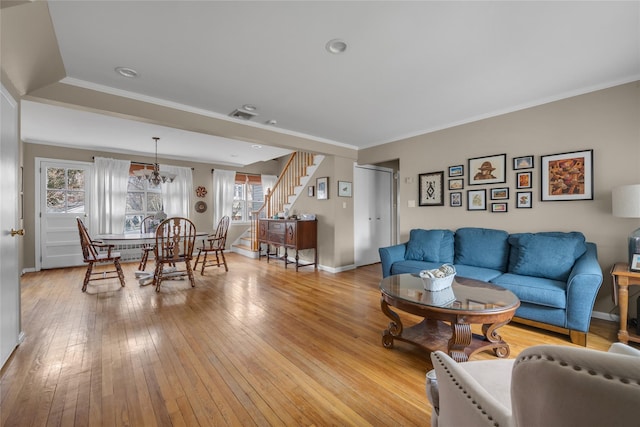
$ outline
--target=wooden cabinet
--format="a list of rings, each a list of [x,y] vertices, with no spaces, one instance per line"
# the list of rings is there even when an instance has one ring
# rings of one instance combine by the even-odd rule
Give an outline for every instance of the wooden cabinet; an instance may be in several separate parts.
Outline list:
[[[266,245],[266,251],[267,261],[271,258],[278,257],[278,248],[283,247],[284,251],[283,259],[285,263],[285,268],[290,263],[295,263],[297,272],[299,267],[308,266],[312,265],[317,268],[318,257],[317,250],[317,220],[305,221],[290,219],[265,219],[258,222],[258,238],[260,249],[260,256],[262,256],[262,244]],[[299,259],[298,250],[314,249],[314,258],[313,262],[300,264]],[[288,256],[288,249],[295,249],[295,261],[289,261]],[[271,249],[272,247],[276,249],[272,253]]]

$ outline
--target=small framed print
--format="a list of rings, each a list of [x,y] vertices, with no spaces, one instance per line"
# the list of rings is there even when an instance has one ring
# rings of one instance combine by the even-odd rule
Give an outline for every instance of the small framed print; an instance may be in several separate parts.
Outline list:
[[[439,172],[434,172],[419,174],[419,206],[444,206],[444,171],[437,171]]]
[[[516,173],[516,187],[517,189],[521,189],[532,188],[532,172],[518,172],[520,173]]]
[[[506,154],[498,154],[500,155],[484,156],[485,157],[472,158],[468,160],[468,168],[469,172],[468,183],[470,185],[483,185],[497,183],[502,183],[506,182]]]
[[[322,177],[316,179],[316,187],[317,189],[316,196],[318,200],[326,200],[329,198],[328,189],[328,177]]]
[[[640,271],[640,254],[633,254],[631,264],[630,269],[636,271]]]
[[[474,210],[486,210],[486,189],[480,190],[467,190],[467,210],[471,211]]]
[[[451,192],[450,195],[450,206],[453,207],[461,207],[462,205],[462,192]]]
[[[491,194],[491,200],[504,200],[509,198],[509,188],[507,187],[503,187],[501,188],[494,188],[490,190]]]
[[[528,191],[524,192],[516,192],[516,208],[531,208],[532,206],[532,192]]]
[[[309,186],[308,189],[308,197],[314,197],[315,187],[313,186]]]
[[[526,169],[530,169],[534,167],[534,156],[523,156],[521,157],[514,157],[513,160],[513,169],[515,170]]]
[[[593,200],[593,190],[594,186],[593,173],[593,150],[586,150],[582,151],[572,152],[552,155],[541,156],[541,201],[549,201],[586,200]]]
[[[450,166],[448,169],[448,176],[450,177],[454,177],[463,176],[464,174],[464,166],[462,165],[458,165],[454,166]]]
[[[352,197],[352,182],[344,181],[338,181],[338,196],[341,197]]]
[[[503,203],[492,203],[491,206],[491,211],[494,212],[507,212],[508,210],[508,204],[505,202],[501,202]]]
[[[458,178],[456,179],[449,179],[448,182],[448,189],[451,190],[460,190],[464,188],[464,182],[463,178]]]

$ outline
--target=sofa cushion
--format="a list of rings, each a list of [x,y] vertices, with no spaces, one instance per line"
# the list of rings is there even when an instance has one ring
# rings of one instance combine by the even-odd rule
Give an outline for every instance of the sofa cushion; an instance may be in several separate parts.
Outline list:
[[[566,285],[565,281],[552,280],[539,277],[526,276],[506,273],[490,281],[495,284],[511,291],[523,302],[555,308],[565,309],[567,304]]]
[[[446,263],[452,263],[454,256],[454,241],[453,232],[449,230],[435,230],[413,229],[410,233],[410,238],[407,244],[405,259],[410,260]]]
[[[488,282],[504,273],[500,272],[502,271],[480,267],[471,266],[458,264],[453,264],[456,269],[456,275],[458,276],[470,278],[482,281]]]
[[[506,231],[500,230],[481,228],[475,228],[469,227],[456,230],[455,237],[455,264],[459,264],[487,268],[504,272],[506,271],[509,253],[509,248],[508,239],[509,235]]]
[[[571,233],[521,233],[512,235],[508,238],[511,246],[508,271],[515,274],[540,277],[556,280],[566,281],[577,258],[587,250],[583,233],[573,232]]]
[[[438,262],[432,262],[409,260],[399,261],[392,264],[390,274],[393,275],[408,273],[418,273],[423,270],[439,268],[442,264]]]

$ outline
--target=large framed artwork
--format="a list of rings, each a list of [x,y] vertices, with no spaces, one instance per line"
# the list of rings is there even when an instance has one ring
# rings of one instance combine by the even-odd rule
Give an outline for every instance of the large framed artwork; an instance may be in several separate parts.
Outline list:
[[[444,206],[444,171],[439,171],[437,172],[432,172],[419,174],[419,206]]]
[[[593,150],[585,150],[580,151],[541,156],[541,201],[550,201],[593,200]]]
[[[497,155],[488,156],[473,158],[469,158],[468,163],[469,176],[468,181],[469,185],[478,185],[498,183],[502,183],[506,182],[506,154],[499,154]]]

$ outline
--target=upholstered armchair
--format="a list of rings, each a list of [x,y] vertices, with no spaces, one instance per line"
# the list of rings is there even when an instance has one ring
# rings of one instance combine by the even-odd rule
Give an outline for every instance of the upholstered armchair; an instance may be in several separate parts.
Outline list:
[[[637,410],[640,406],[640,351],[620,343],[614,343],[607,352],[575,347],[544,345],[531,347],[525,350],[515,359],[499,359],[458,363],[439,350],[431,354],[434,370],[427,372],[427,395],[433,407],[432,416],[432,426],[444,427],[487,426],[563,427],[580,426],[640,426],[640,416]]]

